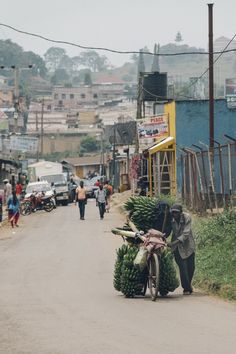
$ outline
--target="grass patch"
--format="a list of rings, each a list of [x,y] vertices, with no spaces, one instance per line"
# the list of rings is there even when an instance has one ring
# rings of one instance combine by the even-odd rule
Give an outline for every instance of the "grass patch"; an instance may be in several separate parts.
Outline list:
[[[197,245],[196,262],[196,271],[194,279],[194,284],[209,292],[219,295],[224,298],[232,300],[236,300],[236,219],[236,215],[235,211],[227,211],[220,215],[206,218],[201,218],[195,221],[194,226],[194,231]]]

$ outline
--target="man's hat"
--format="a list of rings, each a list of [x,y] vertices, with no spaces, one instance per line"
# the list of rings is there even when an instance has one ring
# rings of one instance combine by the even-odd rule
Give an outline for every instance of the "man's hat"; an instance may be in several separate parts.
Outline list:
[[[177,212],[182,213],[182,206],[179,204],[174,204],[171,208],[171,212]]]
[[[4,179],[3,182],[4,183],[8,183],[10,181],[8,179]]]

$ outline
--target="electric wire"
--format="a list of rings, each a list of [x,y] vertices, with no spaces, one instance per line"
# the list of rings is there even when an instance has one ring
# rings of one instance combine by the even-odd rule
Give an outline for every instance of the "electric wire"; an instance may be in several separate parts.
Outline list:
[[[140,51],[131,51],[133,50],[127,51],[117,50],[109,48],[103,47],[99,47],[87,46],[67,41],[52,39],[49,38],[35,33],[24,31],[16,28],[10,25],[2,23],[0,23],[0,26],[7,28],[19,33],[38,38],[53,43],[68,45],[83,49],[89,50],[104,51],[119,54],[140,54]],[[199,51],[186,52],[172,53],[157,53],[146,51],[142,51],[142,54],[156,56],[164,56],[169,57],[173,56],[192,55],[209,55],[209,52],[203,51],[205,52]],[[217,51],[212,54],[219,54],[221,55],[225,53],[236,52],[236,47],[235,49],[231,49],[222,51]]]
[[[226,50],[235,38],[236,37],[236,33],[227,44],[223,50],[213,62],[213,66],[215,64],[226,51]],[[196,79],[196,80],[191,83],[185,90],[187,90],[196,84],[209,70],[211,68],[209,67],[197,78]],[[181,97],[189,98],[189,97],[181,95],[181,91],[177,96],[178,97],[176,98]]]
[[[83,49],[90,50],[105,51],[118,54],[140,54],[140,51],[124,51],[112,49],[104,47],[100,47],[86,46],[67,41],[51,39],[47,37],[37,34],[30,32],[24,31],[16,28],[8,24],[0,23],[0,26],[7,28],[19,33],[38,38],[49,42],[68,45],[76,47]],[[168,53],[155,53],[147,51],[142,51],[142,54],[156,56],[170,56],[193,55],[209,55],[209,52],[205,52],[196,51],[190,52]],[[219,54],[217,58],[214,60],[213,65],[216,63],[223,54],[232,52],[236,52],[236,48],[231,49],[227,49],[236,36],[236,33],[222,51],[216,51],[212,54]],[[209,70],[209,66],[198,78],[188,86],[185,90],[187,90],[197,83],[197,81],[201,79]],[[151,92],[147,90],[142,86],[143,90],[150,95],[151,95],[157,99],[166,99],[161,96],[156,95]],[[185,95],[181,95],[181,91],[176,97],[177,98],[182,97],[192,99],[195,97],[190,97]]]
[[[216,58],[213,62],[213,65],[218,61],[223,54],[227,52],[226,50],[235,38],[236,37],[236,33],[227,44],[223,50]],[[186,88],[185,89],[186,91],[194,85],[209,71],[210,67],[208,67],[201,75]],[[157,99],[161,99],[165,100],[166,98],[156,95],[153,93],[147,90],[141,85],[142,89],[143,90],[150,95]],[[182,97],[188,99],[194,99],[194,97],[183,95],[181,95],[181,92],[184,92],[182,91],[174,98],[178,98]]]

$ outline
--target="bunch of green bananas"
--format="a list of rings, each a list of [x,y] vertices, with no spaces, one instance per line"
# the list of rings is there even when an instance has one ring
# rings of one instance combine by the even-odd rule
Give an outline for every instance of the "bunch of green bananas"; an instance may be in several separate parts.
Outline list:
[[[161,256],[160,265],[160,272],[159,291],[161,296],[164,296],[168,294],[168,292],[173,292],[179,285],[179,280],[177,277],[176,270],[173,259],[173,256],[170,250],[167,249],[162,252]]]
[[[114,276],[113,284],[115,289],[118,291],[122,290],[121,289],[121,278],[123,261],[124,257],[128,250],[128,246],[124,244],[117,250],[117,258],[115,263]]]

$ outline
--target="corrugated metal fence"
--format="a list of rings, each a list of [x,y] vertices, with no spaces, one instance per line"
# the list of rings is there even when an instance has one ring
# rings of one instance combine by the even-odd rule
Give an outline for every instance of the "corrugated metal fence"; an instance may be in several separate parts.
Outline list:
[[[220,145],[220,144],[211,151],[208,147],[202,149],[201,147],[194,145],[194,148],[182,148],[181,160],[182,178],[182,197],[185,203],[189,208],[199,212],[204,212],[208,210],[215,211],[232,206],[236,204],[236,143],[224,145]]]

